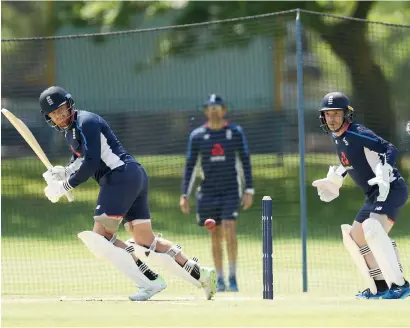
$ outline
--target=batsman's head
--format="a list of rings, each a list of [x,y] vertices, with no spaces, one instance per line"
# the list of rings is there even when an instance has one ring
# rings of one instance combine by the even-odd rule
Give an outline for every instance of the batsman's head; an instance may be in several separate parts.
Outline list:
[[[320,113],[319,119],[321,123],[321,127],[326,133],[331,132],[338,132],[347,125],[352,122],[354,110],[352,106],[350,106],[350,102],[347,96],[342,93],[338,92],[331,92],[326,95],[323,99],[321,108],[319,109]]]
[[[70,128],[73,121],[74,111],[74,101],[71,96],[67,91],[60,87],[56,86],[52,86],[43,91],[40,95],[39,100],[41,111],[47,123],[51,126],[55,128],[59,131],[63,131]]]
[[[203,106],[205,114],[209,121],[210,120],[221,120],[224,118],[226,111],[227,110],[224,102],[221,96],[215,94],[211,94],[206,101]]]

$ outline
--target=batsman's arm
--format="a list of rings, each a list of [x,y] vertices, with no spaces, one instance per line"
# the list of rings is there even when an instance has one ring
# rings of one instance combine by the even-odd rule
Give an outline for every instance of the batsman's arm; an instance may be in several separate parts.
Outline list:
[[[68,183],[71,188],[74,188],[83,183],[87,181],[94,173],[98,168],[100,163],[101,157],[101,143],[100,139],[101,127],[98,121],[92,118],[85,121],[82,125],[81,129],[83,141],[83,147],[84,159],[78,171],[69,178]]]

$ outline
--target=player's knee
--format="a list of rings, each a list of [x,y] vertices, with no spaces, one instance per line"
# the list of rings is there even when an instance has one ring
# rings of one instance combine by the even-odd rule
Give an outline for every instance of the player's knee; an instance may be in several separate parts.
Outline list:
[[[236,222],[232,220],[225,220],[221,222],[223,223],[222,224],[225,236],[230,239],[235,238],[236,234],[236,226],[235,224]]]
[[[116,235],[107,231],[104,226],[97,222],[96,221],[93,228],[93,232],[104,237],[109,241]]]
[[[372,212],[369,214],[369,218],[371,218],[379,221],[380,222],[384,220],[387,220],[388,218],[386,214],[381,214]]]
[[[375,220],[379,221],[386,232],[388,233],[391,229],[393,227],[394,221],[392,221],[386,214],[372,213],[374,212],[370,213],[369,218],[375,219]]]
[[[357,222],[354,222],[352,226],[350,227],[349,234],[350,236],[356,244],[361,245],[366,243],[366,242],[363,230],[361,224]]]
[[[377,219],[370,217],[362,223],[362,225],[364,236],[367,241],[371,239],[374,239],[381,235],[387,235],[381,223]]]
[[[218,245],[222,243],[223,237],[223,232],[220,226],[216,226],[216,228],[212,231],[211,235],[212,243],[214,244],[218,244]]]
[[[94,220],[102,225],[108,233],[113,234],[114,234],[118,231],[120,223],[121,223],[123,217],[119,217],[107,216],[107,214],[103,213],[103,214],[96,216],[94,216]]]

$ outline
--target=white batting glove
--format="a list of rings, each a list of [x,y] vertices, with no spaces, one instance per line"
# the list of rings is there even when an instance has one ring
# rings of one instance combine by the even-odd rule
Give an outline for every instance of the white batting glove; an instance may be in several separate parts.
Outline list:
[[[59,171],[60,172],[53,173],[52,170],[54,167],[49,169],[45,172],[42,175],[47,184],[49,184],[54,181],[61,181],[65,180],[65,173],[64,168],[60,166],[60,167],[64,169]],[[57,167],[58,169],[58,166]]]
[[[52,203],[56,203],[62,196],[66,194],[72,189],[73,189],[67,181],[58,181],[52,180],[50,181],[49,181],[47,186],[44,190],[46,196]]]
[[[321,200],[325,202],[329,202],[335,199],[339,196],[339,189],[342,187],[344,179],[339,172],[341,171],[340,167],[330,166],[328,173],[326,178],[313,181],[312,186],[317,187],[318,194]]]
[[[369,180],[368,179],[368,184],[372,186],[374,185],[378,185],[379,189],[379,196],[377,197],[377,201],[380,202],[384,202],[387,198],[389,193],[390,187],[390,180],[393,170],[392,166],[390,164],[386,163],[384,164],[380,163],[376,165],[375,172],[376,177]]]
[[[74,162],[69,165],[65,167],[61,166],[55,166],[50,169],[44,173],[43,172],[43,177],[48,184],[51,181],[62,181],[67,179],[73,174],[81,167],[83,160],[82,158],[77,158]]]

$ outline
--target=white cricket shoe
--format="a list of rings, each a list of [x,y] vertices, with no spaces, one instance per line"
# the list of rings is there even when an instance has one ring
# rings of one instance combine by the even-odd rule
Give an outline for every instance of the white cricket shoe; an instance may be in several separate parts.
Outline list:
[[[160,292],[165,289],[167,285],[165,281],[159,274],[157,279],[153,281],[154,285],[155,286],[149,287],[140,287],[138,292],[129,296],[130,301],[146,301],[148,300],[156,294]]]
[[[212,268],[201,267],[200,272],[200,278],[199,280],[202,284],[202,288],[204,289],[206,297],[207,300],[211,300],[215,294],[217,290],[217,277],[216,270]]]

